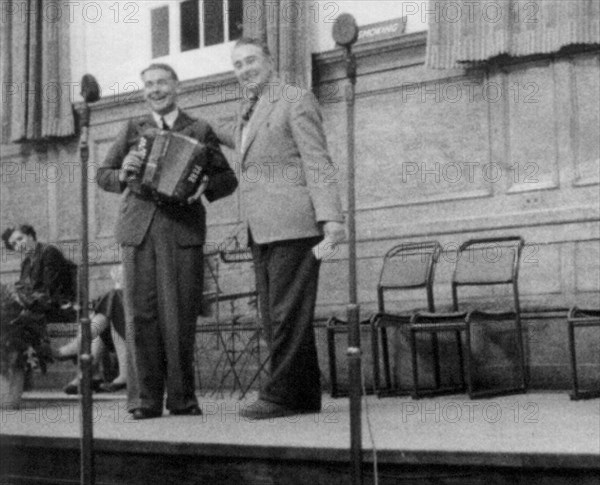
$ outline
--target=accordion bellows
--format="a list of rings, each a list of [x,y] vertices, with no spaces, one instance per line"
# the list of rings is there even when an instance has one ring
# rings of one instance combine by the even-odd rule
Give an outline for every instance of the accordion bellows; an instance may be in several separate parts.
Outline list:
[[[167,203],[185,203],[190,196],[194,195],[201,182],[203,171],[209,160],[210,151],[205,144],[180,133],[161,130],[142,136],[137,148],[145,152],[144,161],[140,178],[129,185],[133,191],[150,195],[160,201]]]

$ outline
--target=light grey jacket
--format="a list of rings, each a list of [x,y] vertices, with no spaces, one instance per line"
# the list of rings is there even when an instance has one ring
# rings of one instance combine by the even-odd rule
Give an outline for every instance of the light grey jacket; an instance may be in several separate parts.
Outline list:
[[[273,79],[267,86],[258,102],[245,134],[244,143],[242,147],[242,131],[241,108],[235,123],[215,128],[215,132],[221,143],[234,149],[240,154],[241,171],[239,177],[242,210],[255,242],[261,244],[277,241],[311,237],[321,235],[320,222],[333,221],[343,222],[343,217],[339,192],[340,177],[337,168],[332,163],[328,152],[318,104],[313,94]]]

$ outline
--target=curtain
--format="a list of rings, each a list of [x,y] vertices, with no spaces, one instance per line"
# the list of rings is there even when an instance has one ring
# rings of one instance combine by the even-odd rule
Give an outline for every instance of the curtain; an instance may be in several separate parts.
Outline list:
[[[427,45],[426,66],[433,68],[456,68],[460,63],[485,61],[498,55],[523,56],[556,52],[566,46],[574,44],[600,44],[600,0],[482,0],[474,1],[460,0],[430,0],[427,11],[429,29]]]
[[[2,62],[2,143],[33,141],[56,137],[71,136],[74,132],[74,121],[71,95],[74,90],[70,77],[69,53],[68,12],[65,12],[64,3],[57,0],[1,0],[2,21],[0,54]]]
[[[310,43],[308,3],[303,0],[244,0],[244,36],[256,38],[266,41],[272,54],[276,69],[284,82],[296,84],[302,87],[309,87],[311,80],[311,48]]]

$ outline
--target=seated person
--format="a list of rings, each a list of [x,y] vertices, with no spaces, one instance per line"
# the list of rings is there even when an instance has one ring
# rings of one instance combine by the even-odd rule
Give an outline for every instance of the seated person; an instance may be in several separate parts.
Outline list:
[[[91,317],[91,350],[96,378],[93,378],[93,390],[101,392],[115,392],[125,388],[127,383],[127,355],[125,339],[125,320],[121,285],[122,277],[122,266],[111,269],[111,276],[114,282],[114,288],[96,300],[93,304],[93,313]],[[118,375],[112,382],[102,383],[102,379],[98,377],[98,369],[101,355],[104,350],[109,350],[113,348],[116,351],[118,363]],[[55,355],[56,359],[63,360],[71,358],[75,359],[79,353],[81,342],[81,330],[78,336],[65,345],[59,348]],[[65,388],[66,394],[77,394],[79,390],[79,374]]]
[[[38,242],[35,229],[30,225],[24,224],[17,227],[7,228],[2,234],[2,239],[7,249],[21,252],[22,257],[19,280],[4,292],[19,315],[18,319],[21,323],[12,328],[29,329],[35,333],[35,338],[30,337],[42,371],[45,371],[46,363],[52,360],[46,327],[48,321],[61,322],[75,321],[77,315],[75,306],[77,271],[77,266],[66,258],[58,248],[50,244]],[[25,389],[31,389],[31,367],[27,366]],[[8,304],[3,300],[3,305]]]
[[[76,320],[76,314],[74,303],[76,296],[76,276],[77,266],[66,258],[58,248],[50,244],[38,242],[34,228],[29,225],[24,224],[16,228],[8,228],[2,233],[2,238],[7,249],[18,251],[22,252],[23,258],[21,264],[19,280],[15,284],[15,295],[16,299],[23,309],[38,315],[44,315],[46,321],[65,322]]]

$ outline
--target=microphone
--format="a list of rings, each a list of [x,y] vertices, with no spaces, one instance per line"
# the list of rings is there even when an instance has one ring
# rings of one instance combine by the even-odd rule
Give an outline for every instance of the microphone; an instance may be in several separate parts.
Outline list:
[[[346,48],[350,48],[358,39],[359,29],[355,20],[351,14],[342,13],[337,17],[332,30],[332,35],[335,42],[339,45]]]
[[[83,105],[77,110],[79,115],[79,126],[81,130],[89,127],[90,110],[88,104],[98,101],[100,98],[100,86],[92,74],[85,74],[81,80],[81,95],[84,101]]]
[[[98,101],[100,98],[100,87],[97,81],[92,74],[86,74],[82,77],[81,84],[81,95],[86,103],[92,103]]]

